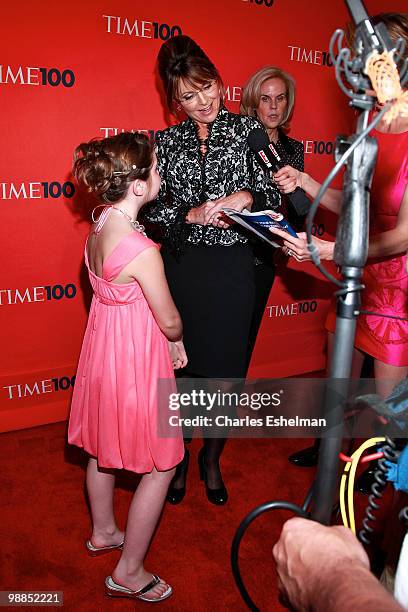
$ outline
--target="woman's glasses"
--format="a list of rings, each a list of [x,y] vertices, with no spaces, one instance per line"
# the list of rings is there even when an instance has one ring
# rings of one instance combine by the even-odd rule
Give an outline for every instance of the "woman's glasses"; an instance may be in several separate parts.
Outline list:
[[[200,88],[195,91],[190,91],[185,93],[179,98],[179,102],[186,106],[189,106],[193,104],[197,101],[199,94],[204,93],[208,95],[214,94],[217,88],[217,81],[212,81],[207,83],[206,83]]]

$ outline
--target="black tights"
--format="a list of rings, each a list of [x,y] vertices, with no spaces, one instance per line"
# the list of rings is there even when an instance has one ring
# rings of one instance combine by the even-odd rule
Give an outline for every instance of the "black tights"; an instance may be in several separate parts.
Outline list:
[[[219,465],[219,460],[226,442],[226,438],[203,438],[204,458],[204,463],[206,468],[207,484],[210,489],[216,489],[222,487],[222,477]],[[175,475],[172,483],[172,487],[177,489],[182,488],[185,486],[188,468],[188,462],[187,458],[188,454],[188,450],[186,448],[186,453],[182,462],[177,466]]]
[[[226,442],[226,438],[204,438],[203,440],[206,458],[209,463],[218,463],[219,460]]]
[[[211,429],[207,430],[203,428],[203,438],[204,462],[206,470],[207,484],[211,489],[216,489],[221,487],[223,483],[219,463],[220,458],[226,442],[227,438],[218,438],[210,437],[215,431]],[[186,448],[185,456],[183,460],[177,467],[176,472],[172,484],[173,488],[184,488],[188,469],[188,448]],[[183,427],[183,433],[186,444],[191,441],[192,430]],[[183,374],[183,378],[202,378],[205,387],[205,378],[195,375],[189,375]],[[187,416],[185,409],[182,416]]]

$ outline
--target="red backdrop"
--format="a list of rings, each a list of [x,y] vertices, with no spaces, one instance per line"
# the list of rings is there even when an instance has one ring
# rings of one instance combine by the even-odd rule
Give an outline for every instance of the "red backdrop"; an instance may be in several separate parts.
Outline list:
[[[349,132],[353,125],[345,97],[341,94],[327,60],[329,39],[333,31],[347,22],[348,15],[342,1],[296,0],[211,0],[195,3],[185,0],[147,2],[143,0],[94,0],[51,3],[47,0],[20,0],[0,8],[2,60],[0,79],[2,105],[0,127],[3,138],[0,189],[3,264],[0,291],[1,333],[0,380],[0,432],[67,418],[70,396],[85,323],[89,287],[82,267],[83,243],[89,227],[80,214],[83,204],[73,185],[70,170],[73,149],[82,141],[113,134],[121,130],[145,130],[153,132],[175,120],[165,113],[155,71],[155,59],[162,41],[171,34],[185,33],[197,40],[219,68],[227,87],[227,107],[238,113],[241,87],[252,73],[266,64],[276,64],[291,73],[297,82],[297,98],[290,135],[305,142],[307,170],[322,179],[332,165],[331,147],[337,133]],[[324,319],[332,289],[311,266],[292,263],[281,265],[268,304],[251,365],[250,375],[258,377],[286,376],[324,367]],[[386,0],[365,0],[369,12],[406,9],[406,0],[395,0],[390,8]],[[334,230],[334,220],[320,213],[318,231],[324,238]]]

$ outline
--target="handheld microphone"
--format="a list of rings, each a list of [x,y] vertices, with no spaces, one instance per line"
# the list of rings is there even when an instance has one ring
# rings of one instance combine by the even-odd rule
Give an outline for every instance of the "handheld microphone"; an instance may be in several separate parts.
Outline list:
[[[269,171],[276,172],[285,165],[274,145],[270,143],[266,132],[261,128],[255,128],[250,131],[247,139],[249,148],[253,151],[258,161],[265,170]],[[310,202],[303,189],[297,187],[292,193],[286,194],[297,215],[306,215],[310,207]]]

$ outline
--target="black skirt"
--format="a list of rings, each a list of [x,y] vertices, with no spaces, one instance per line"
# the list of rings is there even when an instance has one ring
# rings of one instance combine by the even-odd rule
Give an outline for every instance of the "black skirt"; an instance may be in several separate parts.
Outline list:
[[[178,260],[163,246],[162,253],[168,282],[173,298],[183,320],[183,339],[189,361],[186,371],[191,375],[215,378],[244,378],[246,374],[246,361],[249,334],[254,304],[254,265],[251,247],[247,244],[238,243],[231,246],[211,245],[213,246],[187,244]]]

